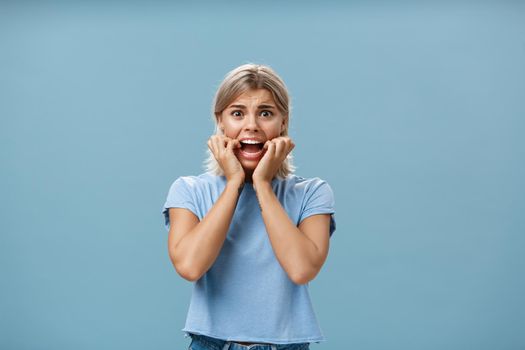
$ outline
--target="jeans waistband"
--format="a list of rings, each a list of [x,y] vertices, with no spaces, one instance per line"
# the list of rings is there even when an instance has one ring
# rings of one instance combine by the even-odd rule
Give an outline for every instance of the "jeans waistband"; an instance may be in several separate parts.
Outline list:
[[[233,341],[227,341],[199,334],[194,334],[190,334],[191,338],[202,343],[212,345],[212,348],[215,348],[223,350],[229,350],[231,345],[231,344],[235,343],[236,347],[241,347],[247,350],[251,349],[255,347],[261,348],[269,350],[303,350],[309,349],[309,343],[278,344],[262,343],[253,342],[253,344],[249,345],[240,344]]]

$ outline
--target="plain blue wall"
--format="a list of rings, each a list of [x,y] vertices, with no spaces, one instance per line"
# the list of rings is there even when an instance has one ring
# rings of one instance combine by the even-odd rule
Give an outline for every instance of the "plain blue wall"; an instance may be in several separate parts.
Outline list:
[[[313,349],[450,349],[523,349],[525,316],[525,184],[525,7],[523,2],[358,2],[351,3],[245,2],[182,4],[163,2],[0,2],[0,106],[1,124],[0,349],[185,349],[189,343],[182,333],[192,286],[176,274],[167,254],[167,236],[160,211],[172,181],[178,176],[201,173],[207,139],[213,130],[210,111],[213,94],[226,72],[243,63],[252,62],[270,64],[286,81],[292,97],[291,137],[297,142],[294,154],[299,176],[318,176],[328,181],[335,190],[337,230],[332,238],[329,258],[317,278],[310,283],[312,299],[327,343],[311,345]]]

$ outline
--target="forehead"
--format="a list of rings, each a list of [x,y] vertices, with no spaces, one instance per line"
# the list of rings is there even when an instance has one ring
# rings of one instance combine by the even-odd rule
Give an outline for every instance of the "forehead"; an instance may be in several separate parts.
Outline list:
[[[232,101],[231,101],[229,105],[234,104],[243,104],[247,105],[264,103],[271,104],[275,104],[274,100],[271,93],[266,89],[250,89],[242,93],[238,96]]]

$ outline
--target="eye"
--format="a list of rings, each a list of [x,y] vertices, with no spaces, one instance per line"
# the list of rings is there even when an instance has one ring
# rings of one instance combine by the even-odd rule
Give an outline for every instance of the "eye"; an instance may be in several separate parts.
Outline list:
[[[242,116],[242,112],[239,110],[235,110],[231,112],[231,115],[235,117],[240,117]]]
[[[269,117],[273,115],[273,113],[272,112],[267,110],[263,110],[262,112],[261,110],[261,115],[265,117]]]

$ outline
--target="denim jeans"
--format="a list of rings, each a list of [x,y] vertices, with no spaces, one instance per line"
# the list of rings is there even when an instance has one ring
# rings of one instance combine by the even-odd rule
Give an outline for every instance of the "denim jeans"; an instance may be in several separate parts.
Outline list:
[[[255,343],[251,345],[245,345],[237,343],[233,341],[227,341],[210,337],[204,335],[190,334],[192,340],[187,350],[309,350],[309,343],[278,344],[260,343]]]

